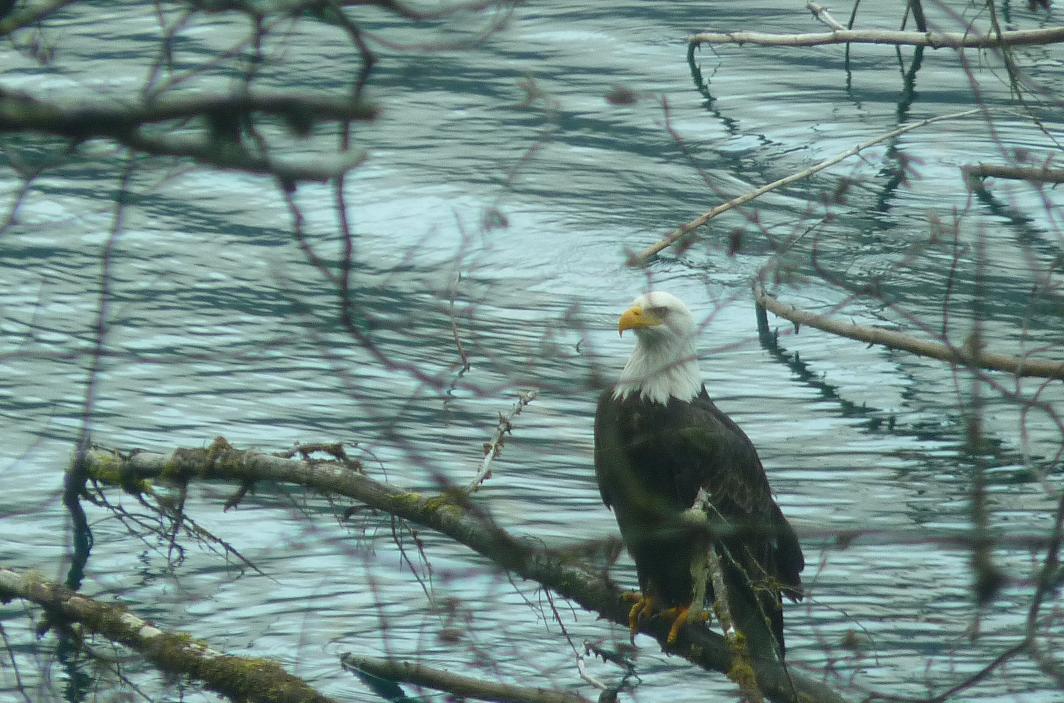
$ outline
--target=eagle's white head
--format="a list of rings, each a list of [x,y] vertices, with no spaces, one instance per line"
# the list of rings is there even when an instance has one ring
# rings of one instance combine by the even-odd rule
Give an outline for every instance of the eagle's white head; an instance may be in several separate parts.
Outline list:
[[[618,328],[621,335],[626,330],[633,330],[637,338],[637,344],[613,391],[613,397],[623,399],[635,391],[649,401],[665,404],[671,396],[683,401],[690,401],[700,392],[702,385],[697,359],[694,335],[697,329],[690,311],[680,299],[666,292],[654,291],[637,297],[629,308],[619,317]]]

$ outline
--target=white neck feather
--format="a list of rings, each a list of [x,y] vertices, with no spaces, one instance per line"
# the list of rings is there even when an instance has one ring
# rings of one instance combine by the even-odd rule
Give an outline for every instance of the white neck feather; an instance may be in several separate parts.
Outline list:
[[[613,392],[613,398],[624,399],[636,391],[646,400],[667,405],[670,395],[682,401],[690,401],[699,394],[702,384],[693,338],[680,339],[646,335],[639,337],[636,347],[623,370]]]

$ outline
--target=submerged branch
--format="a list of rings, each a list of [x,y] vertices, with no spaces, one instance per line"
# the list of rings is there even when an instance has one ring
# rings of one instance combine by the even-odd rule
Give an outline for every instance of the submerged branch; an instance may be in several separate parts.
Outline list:
[[[0,568],[0,600],[19,598],[35,603],[47,611],[53,624],[59,624],[61,620],[79,624],[91,631],[138,652],[162,671],[188,676],[234,701],[260,701],[264,703],[332,703],[333,699],[320,694],[301,679],[289,674],[278,664],[269,660],[226,655],[184,635],[164,632],[121,607],[100,602],[43,579],[32,573]]]
[[[84,461],[91,478],[128,487],[143,479],[159,478],[185,482],[197,478],[239,482],[272,481],[300,485],[328,495],[342,495],[389,514],[434,529],[490,559],[496,566],[538,583],[566,597],[586,609],[627,628],[629,611],[620,591],[599,570],[567,553],[549,551],[533,540],[519,540],[498,526],[480,505],[473,506],[463,490],[428,496],[382,483],[336,462],[306,462],[262,453],[235,450],[221,437],[206,449],[177,449],[168,454],[142,451],[128,454],[96,447],[85,453]],[[758,682],[764,695],[776,701],[794,701],[796,697],[812,702],[840,703],[845,699],[828,685],[783,668],[775,659],[758,659]],[[704,668],[726,674],[732,669],[733,657],[721,635],[704,628],[687,628],[671,651]],[[664,646],[670,625],[661,619],[650,619],[641,623],[641,632],[654,637]]]
[[[879,345],[949,362],[955,364],[1011,373],[1017,376],[1055,378],[1064,379],[1064,361],[1018,357],[983,351],[972,354],[970,349],[919,339],[900,332],[842,322],[820,315],[801,310],[791,305],[786,305],[765,292],[760,283],[754,282],[754,296],[757,304],[769,310],[774,314],[798,325],[807,325],[826,332],[868,343]]]

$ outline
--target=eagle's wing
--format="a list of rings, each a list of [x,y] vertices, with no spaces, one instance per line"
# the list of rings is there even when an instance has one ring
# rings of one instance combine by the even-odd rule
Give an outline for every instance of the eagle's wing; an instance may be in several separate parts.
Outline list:
[[[673,463],[691,474],[680,478],[679,483],[688,490],[695,486],[687,506],[694,502],[699,487],[704,489],[720,518],[728,522],[731,528],[737,530],[765,576],[775,580],[783,592],[793,599],[801,599],[800,573],[804,567],[804,557],[796,535],[774,500],[766,474],[752,442],[738,425],[716,407],[704,391],[692,402],[690,411],[685,414],[686,421],[675,423],[676,438],[669,443]]]

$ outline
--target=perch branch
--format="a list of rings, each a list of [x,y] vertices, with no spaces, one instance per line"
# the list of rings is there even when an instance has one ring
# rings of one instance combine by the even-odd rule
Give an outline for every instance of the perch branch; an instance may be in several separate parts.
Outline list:
[[[971,32],[912,32],[892,30],[838,30],[820,33],[776,34],[757,32],[701,32],[688,37],[688,44],[695,45],[703,43],[772,46],[815,46],[831,44],[864,43],[871,44],[925,46],[933,49],[944,48],[975,48],[980,49],[1022,45],[1054,43],[1064,41],[1064,26],[1042,29],[1009,31],[987,35]]]
[[[871,344],[875,344],[953,363],[1006,372],[1020,376],[1054,378],[1064,379],[1064,361],[1018,357],[984,351],[973,354],[969,349],[919,339],[900,332],[842,322],[786,305],[766,293],[759,282],[754,282],[754,296],[757,304],[798,325],[807,325],[823,331]]]
[[[0,568],[0,599],[20,598],[37,604],[50,613],[51,618],[62,617],[138,652],[163,671],[186,675],[234,701],[260,701],[264,703],[330,703],[334,700],[320,694],[300,679],[289,674],[277,663],[267,660],[226,655],[184,635],[165,632],[120,607],[100,602],[43,579],[32,573]]]
[[[600,569],[590,567],[569,554],[549,551],[533,541],[516,539],[492,521],[482,508],[472,509],[463,490],[429,497],[384,484],[335,462],[307,462],[233,448],[221,437],[209,448],[177,449],[167,454],[141,451],[128,455],[95,446],[84,454],[83,464],[94,479],[130,486],[138,479],[158,478],[189,481],[197,478],[231,481],[272,481],[300,485],[328,495],[342,495],[389,514],[435,530],[481,554],[501,568],[531,580],[620,625],[628,626],[628,608],[619,590],[605,579]],[[758,667],[758,682],[762,692],[772,700],[793,702],[797,696],[811,702],[842,703],[843,697],[827,685],[792,671],[787,672],[771,657]],[[733,657],[720,635],[703,628],[687,628],[672,651],[708,670],[726,673],[731,669]],[[649,619],[641,624],[641,631],[665,644],[670,625],[661,619]]]
[[[959,112],[942,115],[906,125],[871,139],[799,172],[792,174],[742,195],[713,208],[697,218],[668,233],[660,240],[640,253],[632,255],[627,262],[631,266],[641,266],[658,253],[688,236],[695,230],[721,214],[737,207],[744,205],[766,193],[806,178],[861,152],[879,143],[936,122],[966,117],[979,113],[981,109],[972,109]]]
[[[341,663],[346,669],[364,672],[374,676],[395,681],[409,683],[451,693],[459,699],[470,698],[501,703],[590,703],[589,699],[579,695],[556,690],[512,685],[495,682],[488,682],[429,667],[416,663],[360,656],[345,652],[341,657]]]

